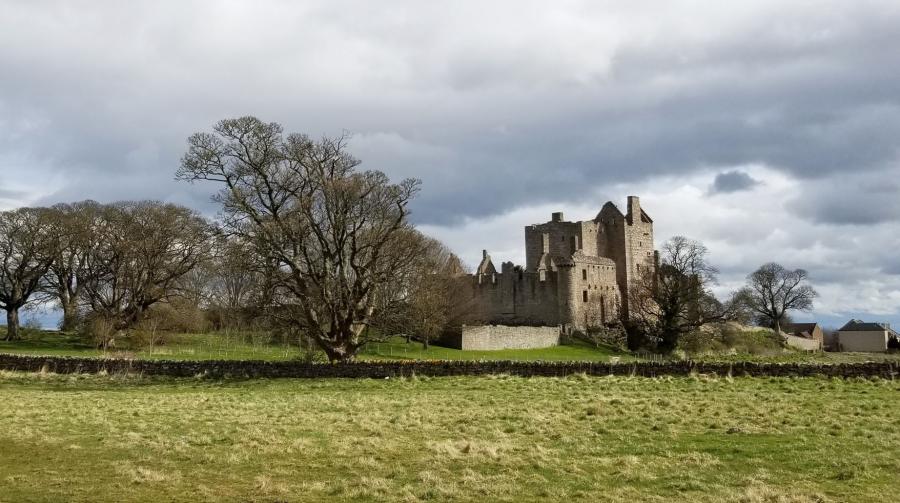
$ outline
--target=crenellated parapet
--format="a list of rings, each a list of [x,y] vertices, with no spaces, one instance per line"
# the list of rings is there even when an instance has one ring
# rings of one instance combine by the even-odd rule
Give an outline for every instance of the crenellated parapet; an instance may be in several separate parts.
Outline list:
[[[656,270],[656,256],[653,245],[653,221],[641,207],[639,197],[628,196],[627,213],[623,213],[611,202],[607,202],[593,220],[567,222],[561,212],[552,213],[550,221],[525,227],[526,262],[524,267],[505,261],[498,272],[486,250],[472,278],[474,303],[473,317],[490,322],[540,322],[546,324],[559,324],[575,329],[612,322],[627,314],[627,297],[630,285],[648,271]]]

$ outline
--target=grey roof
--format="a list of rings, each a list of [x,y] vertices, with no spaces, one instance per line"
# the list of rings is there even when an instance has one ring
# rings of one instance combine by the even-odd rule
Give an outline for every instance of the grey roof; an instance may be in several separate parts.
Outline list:
[[[813,322],[811,323],[798,323],[786,324],[783,328],[784,331],[795,334],[799,334],[805,332],[811,334],[817,325],[817,323]]]
[[[898,334],[889,327],[891,326],[882,323],[870,322],[866,322],[854,319],[844,325],[839,331],[888,331],[895,335]]]

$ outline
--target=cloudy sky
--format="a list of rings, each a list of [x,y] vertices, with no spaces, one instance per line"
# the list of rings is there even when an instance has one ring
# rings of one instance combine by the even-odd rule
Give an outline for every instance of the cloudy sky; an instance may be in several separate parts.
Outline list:
[[[720,293],[739,287],[748,273],[767,260],[807,269],[821,295],[814,313],[796,316],[838,325],[850,317],[900,322],[900,1],[556,1],[422,1],[69,2],[0,0],[0,208],[85,199],[151,198],[188,204],[212,215],[208,186],[191,186],[172,180],[188,135],[224,118],[250,114],[311,135],[353,133],[352,150],[365,167],[424,181],[414,217],[423,230],[442,239],[472,265],[486,247],[497,260],[524,261],[523,226],[548,220],[551,211],[564,211],[568,219],[591,219],[607,199],[623,207],[626,195],[638,195],[656,223],[657,246],[676,233],[703,240],[721,271]]]

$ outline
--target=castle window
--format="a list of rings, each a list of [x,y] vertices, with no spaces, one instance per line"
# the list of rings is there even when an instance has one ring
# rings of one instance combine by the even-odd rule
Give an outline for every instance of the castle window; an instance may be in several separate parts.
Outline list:
[[[582,278],[583,280],[587,280],[587,271],[588,270],[584,269],[582,271]]]
[[[583,293],[583,302],[588,302],[588,294],[587,290],[584,290]]]

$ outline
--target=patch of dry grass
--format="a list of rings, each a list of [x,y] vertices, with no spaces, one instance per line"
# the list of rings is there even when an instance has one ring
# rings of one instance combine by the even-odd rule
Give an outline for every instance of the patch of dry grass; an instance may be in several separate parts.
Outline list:
[[[818,501],[889,501],[896,498],[896,474],[900,472],[900,430],[896,413],[900,408],[900,384],[885,380],[767,379],[707,377],[645,379],[577,376],[567,379],[499,377],[487,378],[429,378],[382,380],[336,380],[226,381],[143,379],[132,377],[2,373],[0,380],[0,501],[197,501],[359,501],[517,501],[540,500],[797,502]]]

